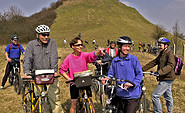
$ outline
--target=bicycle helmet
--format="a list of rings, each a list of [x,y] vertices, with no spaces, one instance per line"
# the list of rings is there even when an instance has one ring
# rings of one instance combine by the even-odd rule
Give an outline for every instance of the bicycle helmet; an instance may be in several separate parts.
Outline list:
[[[11,38],[11,40],[17,39],[18,41],[19,37],[17,35],[13,35]]]
[[[42,33],[46,33],[50,32],[50,28],[46,25],[40,25],[35,29],[38,34]]]
[[[131,38],[130,38],[127,36],[121,36],[123,37],[119,37],[118,41],[117,39],[117,43],[118,45],[127,44],[132,44],[132,42]]]
[[[114,44],[112,43],[116,44],[116,42],[115,41],[111,41],[110,44]]]
[[[168,44],[169,45],[170,44],[170,40],[164,37],[162,37],[158,39],[157,42],[159,43]]]

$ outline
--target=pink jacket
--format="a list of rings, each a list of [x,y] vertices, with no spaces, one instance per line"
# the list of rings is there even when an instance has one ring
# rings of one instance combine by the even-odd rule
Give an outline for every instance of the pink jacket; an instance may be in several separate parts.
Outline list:
[[[71,54],[66,57],[59,69],[59,73],[62,74],[63,74],[63,73],[68,71],[68,76],[72,79],[74,78],[73,74],[76,72],[86,71],[87,69],[87,63],[91,63],[95,61],[97,59],[97,55],[96,57],[94,52],[87,53],[83,52],[81,52],[79,56],[74,56]]]

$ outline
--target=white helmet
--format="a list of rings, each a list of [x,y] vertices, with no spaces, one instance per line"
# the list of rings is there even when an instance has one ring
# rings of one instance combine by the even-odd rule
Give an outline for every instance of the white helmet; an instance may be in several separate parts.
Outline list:
[[[38,34],[42,33],[46,33],[50,32],[50,28],[46,25],[40,25],[35,29]]]

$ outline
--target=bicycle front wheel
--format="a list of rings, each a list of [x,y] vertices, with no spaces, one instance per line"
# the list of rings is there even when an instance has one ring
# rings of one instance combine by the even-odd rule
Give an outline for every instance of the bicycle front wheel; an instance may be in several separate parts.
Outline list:
[[[84,111],[83,113],[93,113],[91,105],[90,106],[89,102],[85,102]]]
[[[25,113],[32,113],[32,99],[31,96],[32,98],[31,94],[34,92],[30,89],[32,87],[29,87],[29,83],[25,83],[23,86],[22,91],[22,101],[24,112]]]
[[[9,77],[9,81],[10,85],[13,85],[13,78],[12,71],[10,71]]]
[[[146,99],[145,94],[143,94],[141,100],[140,99],[139,109],[139,113],[146,113],[147,112],[146,109]]]
[[[17,81],[18,79],[18,83],[17,87],[18,85],[17,89],[17,93],[20,94],[21,93],[22,85],[22,80],[20,74],[21,73],[17,73],[17,79],[18,77]]]

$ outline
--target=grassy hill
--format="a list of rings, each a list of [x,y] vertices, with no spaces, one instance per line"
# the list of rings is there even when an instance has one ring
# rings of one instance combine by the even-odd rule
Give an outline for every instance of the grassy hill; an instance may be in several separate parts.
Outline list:
[[[119,36],[125,35],[130,36],[136,45],[140,42],[150,42],[155,40],[151,38],[151,34],[153,31],[154,25],[147,20],[141,15],[137,11],[136,9],[126,6],[116,0],[64,0],[65,2],[59,7],[55,11],[55,9],[44,10],[27,18],[21,18],[24,19],[14,22],[10,23],[6,23],[2,30],[0,28],[0,39],[7,38],[13,33],[18,33],[22,38],[21,42],[25,42],[24,47],[26,47],[27,42],[30,40],[35,39],[34,30],[35,27],[40,24],[46,24],[51,26],[51,38],[53,38],[57,41],[59,56],[61,56],[61,60],[58,61],[60,66],[65,57],[72,52],[70,48],[64,49],[63,43],[63,39],[66,38],[68,42],[73,38],[79,34],[77,33],[82,33],[82,38],[84,41],[86,39],[91,43],[95,38],[99,45],[105,47],[108,39],[113,40],[117,40]],[[0,90],[0,105],[1,113],[21,113],[23,112],[21,100],[21,95],[17,95],[13,90],[13,87],[7,82],[5,86],[7,88],[4,90]],[[184,72],[181,76],[176,79],[172,86],[173,95],[174,99],[174,113],[183,113],[185,110],[185,98],[181,98],[185,96],[185,92],[184,88],[185,86]],[[69,86],[63,82],[66,80],[61,77],[60,79],[61,103],[66,113],[68,113],[70,105],[69,90]],[[155,77],[151,76],[145,76],[146,92],[147,96],[146,96],[150,103],[149,112],[153,112],[152,104],[151,99],[151,95],[155,88],[157,84]],[[135,51],[130,54],[132,54],[137,56],[142,66],[156,57],[150,54]],[[6,64],[4,53],[5,45],[0,46],[0,65],[0,82],[1,82]],[[93,94],[94,102],[97,113],[101,113],[100,104]],[[94,49],[93,45],[89,44],[84,51],[89,51]],[[162,96],[162,103],[163,111],[166,112],[165,101]],[[155,71],[156,67],[151,70]],[[16,28],[14,25],[11,24],[16,24]]]
[[[78,0],[74,1],[68,1],[66,2],[56,10],[57,16],[54,23],[51,27],[51,36],[56,39],[59,46],[60,47],[64,47],[62,46],[63,42],[64,37],[65,38],[69,41],[80,33],[82,33],[82,38],[83,40],[87,39],[87,41],[92,42],[93,38],[97,41],[99,45],[104,46],[106,42],[107,44],[107,39],[113,40],[117,40],[120,36],[126,35],[131,37],[136,43],[143,42],[150,42],[155,40],[151,38],[151,32],[152,34],[154,25],[148,21],[141,15],[138,13],[136,9],[129,7],[115,0]]]

